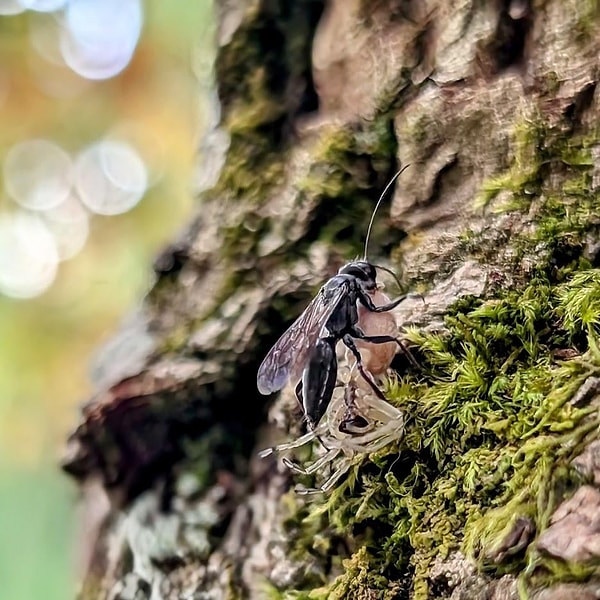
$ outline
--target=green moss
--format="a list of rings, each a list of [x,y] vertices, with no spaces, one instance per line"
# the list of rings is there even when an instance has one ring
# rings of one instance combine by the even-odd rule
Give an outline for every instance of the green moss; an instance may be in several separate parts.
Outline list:
[[[544,530],[555,507],[582,482],[569,463],[598,433],[600,422],[595,408],[572,406],[568,401],[588,377],[600,373],[600,274],[585,257],[586,236],[598,226],[594,217],[599,198],[591,191],[589,148],[594,136],[571,137],[568,142],[533,118],[515,130],[513,160],[507,172],[483,186],[487,202],[503,191],[504,203],[495,210],[524,212],[535,225],[507,239],[494,234],[466,232],[460,254],[475,257],[509,271],[515,284],[508,290],[493,285],[494,299],[463,298],[447,311],[444,333],[407,332],[421,366],[405,374],[388,388],[389,400],[411,416],[401,441],[370,457],[359,457],[347,477],[331,494],[302,508],[291,531],[292,546],[305,556],[317,531],[345,539],[352,554],[342,573],[318,593],[332,597],[339,591],[357,597],[381,597],[401,581],[411,580],[409,596],[418,600],[429,598],[431,561],[458,549],[476,560],[482,570],[495,577],[507,573],[521,577],[520,589],[561,581],[575,581],[590,574],[590,565],[569,565],[537,555],[527,538],[519,548],[499,553],[518,517],[531,520],[537,532]],[[509,259],[499,250],[510,245]],[[549,173],[559,171],[561,178],[549,178]],[[563,363],[557,356],[573,357]],[[320,558],[327,565],[327,554]]]
[[[497,264],[501,273],[509,273],[514,283],[522,286],[538,276],[549,278],[551,284],[562,281],[574,270],[588,269],[594,257],[585,251],[592,237],[598,233],[600,223],[595,215],[600,202],[598,191],[594,189],[591,167],[593,163],[590,148],[598,143],[597,131],[574,135],[546,127],[539,116],[525,121],[516,128],[513,141],[514,155],[508,170],[484,182],[477,202],[493,213],[516,213],[525,226],[521,231],[511,232],[510,240],[503,235],[494,222],[489,229],[466,235],[460,253],[469,254],[487,265]]]
[[[283,106],[279,98],[268,91],[264,67],[258,67],[246,77],[247,94],[238,97],[227,113],[223,124],[230,137],[230,148],[216,187],[216,192],[225,194],[229,197],[244,197],[246,201],[259,203],[265,200],[267,192],[274,186],[282,183],[285,165],[286,153],[278,136],[285,115]]]
[[[559,128],[549,127],[541,114],[532,114],[523,119],[513,130],[511,149],[512,153],[510,165],[506,172],[495,175],[484,182],[476,201],[477,206],[486,207],[503,193],[499,201],[489,208],[494,212],[505,212],[511,210],[524,210],[529,208],[533,200],[543,196],[554,197],[554,201],[544,202],[546,208],[556,205],[572,196],[583,197],[590,195],[590,178],[589,167],[593,165],[590,148],[598,143],[598,131],[584,134],[572,135]],[[559,173],[561,177],[549,178],[549,172]]]
[[[297,182],[298,203],[310,203],[315,207],[311,219],[311,225],[295,251],[302,255],[315,240],[334,244],[338,252],[349,260],[362,254],[368,222],[378,197],[392,175],[395,165],[396,140],[393,131],[393,124],[389,117],[384,116],[350,127],[331,126],[329,133],[323,132],[316,144],[311,149],[311,167],[306,176]],[[374,247],[381,244],[385,236],[384,219],[377,219],[372,235]]]
[[[368,122],[355,124],[354,127],[333,125],[329,126],[329,132],[323,131],[311,149],[311,169],[307,176],[299,182],[299,188],[308,194],[317,195],[339,196],[349,189],[348,180],[352,179],[354,187],[361,189],[369,189],[372,185],[373,172],[383,175],[387,175],[397,148],[397,144],[393,131],[393,125],[390,117],[380,116]]]
[[[222,125],[231,138],[227,159],[216,187],[218,192],[229,198],[242,198],[247,202],[261,203],[265,201],[267,193],[282,182],[292,123],[297,113],[312,107],[305,107],[306,97],[315,92],[307,88],[311,81],[310,53],[318,9],[309,2],[288,3],[281,0],[267,3],[251,2],[233,36],[222,46],[217,58],[216,71],[223,117]]]
[[[163,338],[160,351],[162,356],[178,352],[187,345],[190,333],[190,326],[182,324],[169,330],[167,337]]]
[[[586,270],[575,274],[569,281],[559,288],[558,293],[559,304],[557,308],[557,314],[561,320],[564,328],[568,333],[570,343],[578,344],[584,335],[590,340],[596,340],[600,335],[600,270]]]
[[[512,160],[509,168],[506,172],[492,177],[483,183],[479,195],[476,200],[476,206],[485,207],[502,192],[510,192],[509,200],[505,200],[493,209],[500,212],[521,207],[531,201],[532,196],[539,194],[543,176],[542,169],[545,159],[543,148],[543,140],[545,139],[546,129],[540,118],[536,116],[522,121],[513,129],[513,138],[511,146],[512,154]]]
[[[329,495],[316,501],[297,519],[294,544],[300,543],[304,553],[317,529],[326,523],[331,535],[354,539],[358,549],[344,565],[345,572],[326,589],[330,597],[367,597],[377,589],[380,597],[408,576],[412,577],[412,598],[429,598],[429,572],[433,559],[459,549],[479,561],[481,568],[494,575],[527,573],[535,582],[555,580],[558,567],[529,548],[494,563],[495,550],[504,541],[517,515],[532,519],[538,532],[544,529],[555,506],[580,483],[568,464],[597,435],[600,422],[595,408],[571,406],[568,401],[589,375],[600,373],[600,354],[596,348],[600,315],[600,272],[594,269],[573,273],[558,285],[540,276],[523,289],[510,291],[491,301],[462,301],[450,310],[445,322],[447,332],[436,334],[410,330],[406,336],[417,348],[421,368],[391,384],[387,394],[391,402],[411,415],[402,440],[368,459],[362,457],[348,479]],[[570,347],[571,339],[578,339],[582,354],[564,363],[553,359],[554,354]],[[589,571],[586,566],[564,566],[560,576],[569,579]],[[376,531],[377,544],[371,544],[369,531]]]
[[[550,587],[561,582],[583,582],[587,581],[598,572],[598,563],[583,564],[571,563],[549,558],[545,558],[543,562],[545,573],[543,577],[532,576],[532,584],[534,585]]]
[[[242,268],[244,266],[239,264],[239,257],[253,257],[257,255],[258,245],[265,232],[268,227],[268,220],[251,211],[241,215],[237,224],[221,228],[222,244],[222,249],[221,254],[224,258],[232,260],[237,260],[238,268]]]
[[[435,150],[435,148],[443,143],[443,126],[433,114],[424,111],[413,121],[407,124],[402,136],[410,139],[423,157]]]
[[[582,43],[586,43],[593,39],[597,31],[598,23],[600,16],[600,2],[597,0],[584,0],[582,1],[578,1],[574,7],[577,17],[576,30]]]
[[[310,598],[320,599],[343,600],[347,598],[352,598],[358,600],[370,600],[375,597],[385,600],[391,600],[398,597],[400,589],[400,584],[388,585],[388,579],[372,568],[372,557],[364,545],[349,558],[343,561],[343,566],[345,573],[343,577],[338,578],[328,590],[317,590],[310,594]]]
[[[267,600],[285,600],[285,594],[276,587],[267,581],[262,581],[259,587],[261,593],[261,597]]]

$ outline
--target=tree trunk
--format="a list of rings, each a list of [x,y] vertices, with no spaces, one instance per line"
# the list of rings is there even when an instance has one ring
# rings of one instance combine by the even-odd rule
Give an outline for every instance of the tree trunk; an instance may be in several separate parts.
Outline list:
[[[514,599],[528,595],[539,600],[600,598],[600,451],[598,410],[600,391],[600,205],[600,94],[600,10],[595,0],[370,0],[222,0],[215,71],[222,120],[207,138],[200,178],[211,186],[201,194],[198,215],[183,235],[156,260],[156,285],[107,350],[96,375],[97,395],[84,407],[81,422],[70,439],[65,469],[80,481],[83,499],[84,598],[317,598]],[[256,392],[256,369],[272,344],[341,264],[362,254],[368,220],[379,193],[400,165],[407,165],[391,200],[391,220],[383,204],[370,241],[370,259],[395,268],[407,290],[423,294],[404,301],[395,312],[416,365],[401,354],[394,364],[398,374],[385,389],[389,402],[405,414],[405,424],[380,451],[351,453],[347,472],[328,494],[298,495],[294,486],[320,486],[344,459],[338,457],[311,476],[293,474],[276,455],[260,459],[258,450],[299,436],[303,421],[288,390],[274,404]],[[289,455],[305,466],[322,450],[316,442]]]

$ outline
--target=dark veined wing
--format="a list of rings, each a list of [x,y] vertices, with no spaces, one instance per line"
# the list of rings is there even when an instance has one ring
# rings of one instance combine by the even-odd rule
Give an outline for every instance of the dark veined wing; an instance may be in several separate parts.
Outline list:
[[[346,292],[345,286],[342,285],[332,291],[322,288],[304,311],[274,345],[264,359],[259,368],[257,376],[257,386],[260,393],[266,395],[282,389],[290,378],[299,379],[304,368],[308,361],[310,353],[329,318]]]

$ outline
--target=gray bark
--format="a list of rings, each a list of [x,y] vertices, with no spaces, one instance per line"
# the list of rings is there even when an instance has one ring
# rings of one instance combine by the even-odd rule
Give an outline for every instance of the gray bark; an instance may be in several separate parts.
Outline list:
[[[83,599],[291,597],[382,598],[513,599],[526,592],[538,600],[600,598],[599,458],[597,410],[599,356],[594,347],[600,321],[599,233],[599,14],[597,3],[571,0],[342,1],[231,0],[218,6],[218,53],[214,69],[222,119],[205,140],[200,180],[211,185],[199,197],[197,217],[155,263],[156,283],[141,307],[109,345],[96,372],[97,393],[83,409],[63,466],[78,480],[82,491]],[[372,257],[399,270],[406,288],[424,295],[404,302],[395,313],[421,367],[397,364],[408,390],[391,398],[408,416],[406,435],[375,456],[358,456],[346,480],[331,494],[305,498],[293,492],[296,479],[275,457],[259,459],[257,450],[299,434],[302,424],[289,390],[273,405],[256,391],[256,370],[265,352],[338,266],[360,254],[368,219],[378,195],[399,165],[410,164],[395,187],[390,219],[380,213],[371,243]],[[483,364],[480,382],[467,390],[467,367]],[[459,401],[440,408],[441,391],[454,384]],[[422,469],[410,492],[396,493],[410,478],[414,464]],[[495,306],[513,307],[521,317],[490,316]],[[490,386],[507,385],[502,402],[494,404]],[[414,516],[409,532],[394,528],[408,513]]]

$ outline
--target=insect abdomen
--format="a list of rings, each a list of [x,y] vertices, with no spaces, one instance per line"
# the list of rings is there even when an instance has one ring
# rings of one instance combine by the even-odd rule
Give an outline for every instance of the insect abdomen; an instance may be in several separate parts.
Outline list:
[[[302,378],[302,399],[305,413],[312,428],[316,426],[324,414],[331,400],[337,377],[337,360],[335,348],[335,338],[320,338],[316,344]]]

